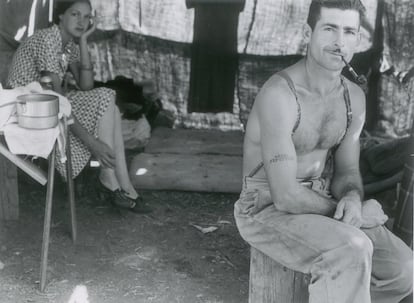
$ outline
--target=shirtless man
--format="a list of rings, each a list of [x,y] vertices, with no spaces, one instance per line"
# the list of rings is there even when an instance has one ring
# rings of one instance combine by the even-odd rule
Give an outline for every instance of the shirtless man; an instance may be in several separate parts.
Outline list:
[[[412,250],[383,226],[387,218],[378,202],[372,199],[363,201],[363,189],[359,168],[359,137],[365,121],[365,95],[359,87],[341,76],[344,65],[341,56],[350,61],[360,40],[359,28],[365,9],[359,0],[314,0],[310,7],[308,21],[304,28],[304,38],[308,45],[306,57],[283,71],[274,75],[264,84],[255,101],[248,120],[244,142],[243,179],[243,190],[235,206],[235,217],[240,234],[247,242],[278,262],[294,270],[311,274],[309,293],[311,303],[398,303],[412,293]],[[326,174],[325,166],[331,154],[333,157],[333,174]]]

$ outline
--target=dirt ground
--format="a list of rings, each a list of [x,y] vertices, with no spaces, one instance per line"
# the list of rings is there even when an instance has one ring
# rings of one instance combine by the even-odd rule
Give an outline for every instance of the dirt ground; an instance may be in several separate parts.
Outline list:
[[[78,187],[77,202],[78,243],[73,245],[70,237],[69,210],[63,183],[57,179],[53,209],[47,285],[44,293],[39,292],[39,275],[45,192],[45,188],[36,184],[23,175],[19,173],[20,217],[18,221],[0,223],[0,260],[4,266],[0,273],[0,303],[38,302],[68,302],[77,285],[85,286],[91,303],[164,302],[227,302],[247,302],[248,292],[249,248],[240,237],[237,231],[232,212],[237,195],[229,194],[159,191],[142,191],[143,198],[155,209],[151,215],[139,215],[126,211],[118,211],[104,201],[99,201],[94,189],[96,172],[90,169],[82,180],[83,188]],[[204,234],[194,226],[218,228],[214,231]]]
[[[249,247],[239,236],[233,217],[233,205],[239,195],[226,194],[167,191],[141,191],[142,197],[155,209],[151,215],[139,215],[115,209],[107,202],[97,199],[96,188],[97,170],[89,168],[76,181],[78,243],[73,245],[70,237],[69,212],[65,186],[60,178],[56,179],[49,254],[47,287],[44,293],[39,292],[39,275],[45,192],[45,188],[37,184],[23,173],[19,173],[20,217],[18,221],[0,222],[0,303],[50,302],[57,303],[85,303],[82,301],[70,301],[71,296],[78,290],[87,290],[90,303],[169,302],[192,303],[241,303],[248,300]],[[376,197],[383,205],[385,211],[391,217],[395,191],[390,191]],[[208,233],[201,232],[198,228],[218,228]]]

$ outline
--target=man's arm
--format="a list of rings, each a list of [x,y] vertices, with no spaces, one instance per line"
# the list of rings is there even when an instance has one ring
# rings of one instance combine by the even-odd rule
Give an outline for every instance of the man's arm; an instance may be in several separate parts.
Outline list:
[[[300,185],[296,180],[297,164],[296,152],[292,139],[292,132],[297,115],[296,103],[292,94],[286,83],[279,78],[273,78],[263,87],[257,98],[256,102],[258,118],[260,126],[260,137],[262,153],[262,157],[268,180],[272,199],[277,209],[283,211],[291,213],[302,214],[309,213],[327,215],[333,214],[337,204],[332,200],[320,195],[317,193]]]
[[[365,120],[365,96],[360,88],[353,84],[349,84],[352,110],[353,110],[352,122],[344,139],[335,153],[334,158],[335,167],[334,174],[331,186],[331,193],[339,202],[334,218],[357,227],[361,227],[361,209],[363,197],[363,186],[359,168],[359,160],[360,148],[359,139]]]

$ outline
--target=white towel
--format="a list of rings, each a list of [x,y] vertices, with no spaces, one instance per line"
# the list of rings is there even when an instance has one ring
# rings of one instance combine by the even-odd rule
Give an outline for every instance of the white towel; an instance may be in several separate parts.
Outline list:
[[[4,90],[0,83],[0,131],[1,131],[8,121],[12,115],[14,115],[16,108],[15,100],[19,94],[17,91],[13,90]]]
[[[8,123],[4,129],[4,133],[7,144],[10,151],[14,154],[21,154],[34,156],[41,157],[47,159],[59,135],[59,130],[58,126],[48,129],[37,130],[33,129],[27,129],[19,127],[17,123]]]

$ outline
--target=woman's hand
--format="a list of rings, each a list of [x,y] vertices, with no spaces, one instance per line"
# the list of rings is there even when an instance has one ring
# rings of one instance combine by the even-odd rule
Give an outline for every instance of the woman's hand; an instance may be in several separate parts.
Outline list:
[[[373,228],[382,225],[388,220],[388,216],[383,212],[382,207],[379,202],[374,199],[369,199],[371,200],[364,201],[362,204],[362,223],[361,228]]]
[[[95,139],[89,147],[90,151],[95,158],[103,167],[108,168],[112,168],[112,170],[115,166],[115,155],[113,149],[109,147],[106,143],[103,142],[98,139]]]
[[[94,76],[93,67],[90,56],[88,47],[88,43],[87,38],[96,30],[95,12],[93,12],[93,16],[91,16],[91,25],[80,37],[79,42],[80,56],[80,60],[79,65],[75,64],[71,68],[73,74],[76,75],[75,78],[78,85],[81,90],[86,91],[94,88]]]
[[[90,25],[86,31],[81,35],[80,39],[82,40],[82,39],[86,41],[89,36],[96,30],[96,19],[95,14],[96,16],[96,11],[94,11],[92,16],[91,17],[90,21]]]

